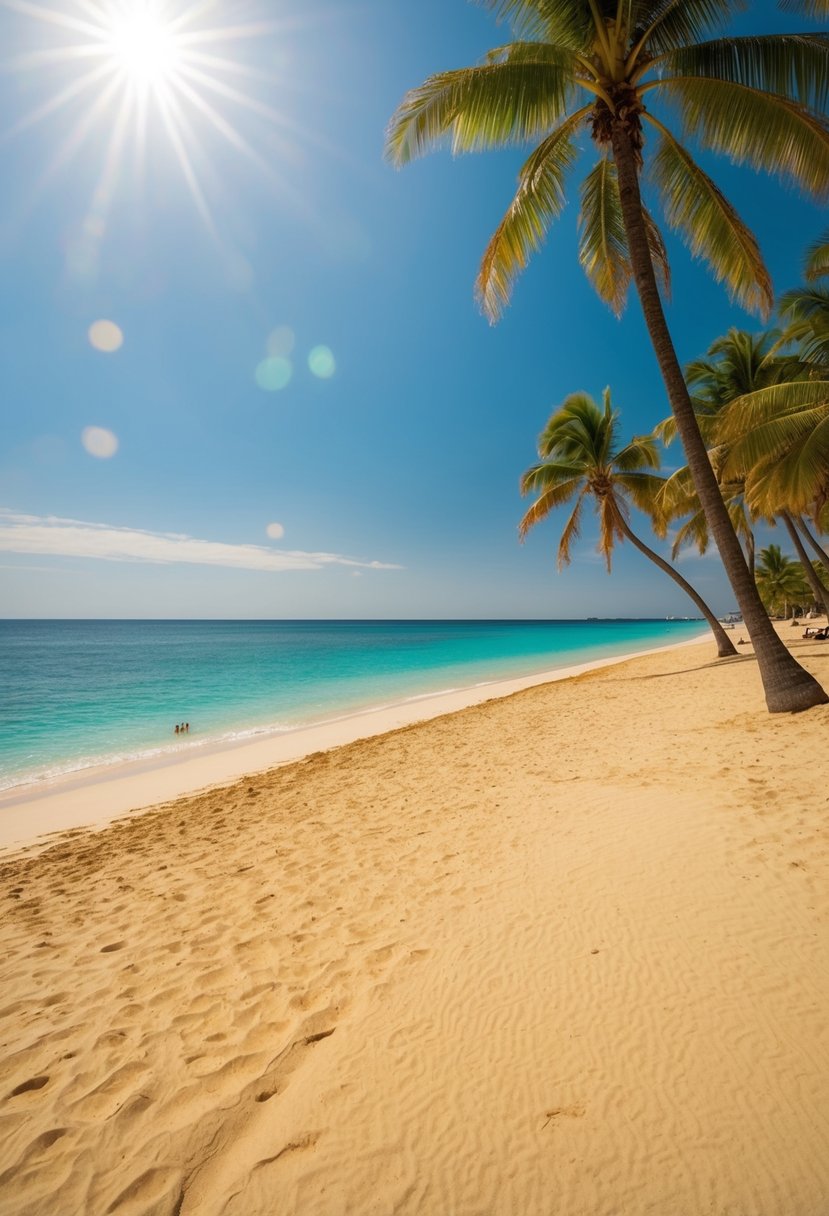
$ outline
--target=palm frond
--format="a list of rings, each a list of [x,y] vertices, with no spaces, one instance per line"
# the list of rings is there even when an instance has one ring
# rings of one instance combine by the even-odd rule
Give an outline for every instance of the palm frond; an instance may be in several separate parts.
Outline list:
[[[623,312],[632,275],[628,244],[623,219],[615,164],[610,157],[601,156],[594,167],[583,180],[581,188],[581,207],[578,219],[579,227],[579,260],[590,282],[602,300],[610,306],[617,317]]]
[[[675,76],[723,81],[778,95],[817,111],[823,111],[829,98],[829,34],[809,33],[723,38],[697,45],[684,46],[658,59],[652,66]]]
[[[611,492],[598,500],[599,534],[598,550],[605,558],[608,574],[612,569],[612,554],[615,541],[624,538],[624,533],[619,523],[619,516],[624,513],[624,507]]]
[[[740,442],[755,429],[768,423],[783,422],[784,419],[806,413],[814,409],[818,411],[829,409],[829,381],[806,380],[769,386],[735,399],[720,415],[717,424],[717,436],[719,441],[725,443]]]
[[[778,7],[784,11],[791,12],[810,18],[824,19],[829,18],[829,0],[778,0]]]
[[[634,4],[635,26],[631,39],[635,46],[641,44],[642,52],[652,56],[671,51],[680,46],[697,43],[709,37],[713,31],[722,28],[733,15],[735,8],[746,8],[745,2],[735,3],[731,0],[639,0]]]
[[[616,454],[613,461],[614,465],[621,473],[636,472],[643,469],[658,469],[660,465],[660,456],[655,436],[635,436],[629,443]]]
[[[732,162],[742,164],[776,175],[785,183],[794,184],[820,201],[829,196],[829,126],[825,118],[790,100],[740,84],[714,79],[673,76],[647,84],[679,105],[685,132],[696,136],[704,147],[727,155]]]
[[[560,572],[565,565],[569,565],[571,560],[570,552],[573,542],[580,536],[582,511],[587,491],[585,489],[580,496],[573,511],[562,532],[559,543],[557,555],[557,568]]]
[[[810,245],[806,252],[804,267],[804,277],[810,283],[829,274],[829,230],[827,230]]]
[[[554,69],[572,69],[579,72],[578,61],[570,48],[564,47],[557,41],[519,41],[510,42],[491,49],[483,57],[483,64],[510,63],[514,65],[521,64],[549,65]]]
[[[588,5],[574,3],[570,0],[476,0],[480,4],[494,12],[496,20],[508,23],[518,37],[554,41],[575,49],[587,49],[593,28]]]
[[[686,465],[677,470],[669,477],[663,481],[659,497],[659,505],[661,514],[668,520],[678,518],[698,509],[699,502],[689,467]]]
[[[700,507],[678,530],[675,535],[671,551],[671,560],[675,562],[684,547],[694,546],[701,555],[706,554],[709,543],[709,534],[707,522],[704,513]]]
[[[675,417],[671,414],[655,426],[653,432],[654,438],[667,447],[676,440],[678,435]]]
[[[806,409],[772,418],[754,427],[730,445],[722,467],[722,476],[727,479],[745,477],[747,498],[753,503],[755,499],[749,488],[754,482],[759,470],[765,470],[773,466],[780,468],[790,455],[808,447],[808,438],[828,421],[829,410],[825,406]],[[822,475],[815,480],[808,503],[816,497],[818,483],[826,479],[826,463]],[[802,511],[806,507],[801,505],[797,509]]]
[[[765,514],[778,513],[783,509],[797,513],[805,513],[821,494],[825,494],[829,480],[829,414],[774,458],[756,465],[746,479],[746,497],[757,511]]]
[[[583,269],[600,298],[611,307],[617,317],[621,315],[625,305],[632,274],[628,243],[622,216],[616,165],[610,156],[602,156],[583,181],[581,187],[581,207],[579,215],[579,258]],[[651,258],[658,281],[666,297],[670,297],[670,269],[661,232],[650,214],[643,208]]]
[[[781,317],[786,322],[785,339],[798,343],[798,353],[806,371],[829,366],[829,288],[815,286],[791,290],[781,297],[778,306]]]
[[[494,321],[509,302],[514,281],[527,264],[532,254],[541,247],[550,224],[558,217],[565,203],[564,180],[577,155],[573,139],[574,132],[589,111],[585,107],[574,114],[539,144],[520,171],[518,188],[512,203],[492,237],[485,251],[476,283],[476,294],[485,313]]]
[[[650,163],[650,172],[661,193],[667,221],[671,227],[679,231],[694,256],[706,261],[715,278],[724,282],[730,297],[747,309],[767,313],[773,305],[773,288],[755,238],[710,178],[663,125],[646,115],[662,133],[662,138]]]
[[[781,296],[778,306],[779,312],[789,322],[807,322],[813,326],[829,327],[829,287],[813,287],[792,289]]]
[[[658,509],[659,495],[664,484],[665,479],[652,473],[640,472],[619,472],[614,475],[614,480],[637,509],[650,516],[654,515]]]
[[[548,493],[559,494],[559,489],[564,497],[557,497],[551,505],[558,506],[574,493],[584,479],[583,471],[576,468],[570,462],[546,460],[533,466],[522,475],[519,485],[520,491],[523,496],[533,493],[544,494]]]
[[[561,50],[561,64],[556,68],[549,58],[541,62],[504,62],[440,73],[429,77],[423,84],[407,93],[390,121],[386,141],[386,156],[397,166],[403,165],[449,138],[453,153],[468,152],[522,142],[541,136],[565,114],[573,91],[574,63],[572,53]]]
[[[665,299],[670,301],[671,295],[671,273],[665,245],[660,229],[647,209],[642,207],[652,264],[658,284]]]
[[[603,462],[608,440],[608,423],[606,415],[602,415],[592,397],[587,392],[579,391],[569,395],[558,409],[552,413],[538,439],[538,453],[543,458],[550,457],[564,446],[569,448],[577,444],[592,462]],[[613,421],[611,416],[609,428],[611,432],[610,441],[612,442]]]

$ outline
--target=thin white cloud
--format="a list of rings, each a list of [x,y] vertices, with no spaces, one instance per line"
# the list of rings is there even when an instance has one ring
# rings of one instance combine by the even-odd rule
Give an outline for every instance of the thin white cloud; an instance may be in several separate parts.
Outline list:
[[[393,570],[402,569],[399,565],[374,561],[361,561],[333,553],[285,550],[250,544],[232,544],[204,540],[177,533],[163,533],[49,516],[43,517],[21,514],[0,507],[0,551],[29,554],[87,558],[109,561],[149,563],[166,565],[179,563],[274,572],[321,569],[333,565],[366,569]]]

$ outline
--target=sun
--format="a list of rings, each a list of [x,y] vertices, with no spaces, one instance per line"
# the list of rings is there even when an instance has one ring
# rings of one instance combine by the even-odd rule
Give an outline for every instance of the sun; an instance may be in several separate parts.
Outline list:
[[[184,46],[176,33],[175,24],[151,3],[137,3],[127,12],[113,19],[104,39],[104,49],[112,58],[113,68],[124,77],[124,82],[144,90],[172,83],[185,62]]]
[[[58,114],[64,115],[64,135],[38,185],[41,190],[85,147],[95,143],[100,148],[101,168],[84,225],[84,245],[100,244],[116,189],[131,173],[143,174],[155,147],[165,143],[177,162],[188,191],[207,227],[215,229],[202,177],[211,173],[205,139],[219,140],[255,164],[259,171],[273,178],[272,165],[243,131],[252,125],[267,138],[269,152],[290,151],[290,141],[279,133],[285,119],[262,94],[272,91],[274,76],[265,54],[283,27],[272,15],[267,0],[0,0],[0,13],[6,10],[31,37],[17,36],[21,52],[0,66],[0,70],[41,75],[49,92],[0,137],[18,136]]]

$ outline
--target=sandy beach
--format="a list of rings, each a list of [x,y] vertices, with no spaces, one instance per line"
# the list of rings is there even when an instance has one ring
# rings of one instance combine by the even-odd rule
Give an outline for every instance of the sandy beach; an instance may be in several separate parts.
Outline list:
[[[218,1216],[412,1214],[442,1216],[824,1216],[829,1209],[829,854],[825,760],[829,706],[795,716],[767,715],[752,650],[718,663],[711,643],[653,653],[352,741],[328,740],[314,753],[226,785],[205,766],[186,779],[206,789],[127,816],[107,783],[85,786],[91,824],[122,814],[105,828],[73,828],[3,857],[0,1002],[0,1206],[5,1216]],[[829,646],[779,627],[802,663],[829,687]],[[26,822],[32,837],[57,825],[42,809]]]

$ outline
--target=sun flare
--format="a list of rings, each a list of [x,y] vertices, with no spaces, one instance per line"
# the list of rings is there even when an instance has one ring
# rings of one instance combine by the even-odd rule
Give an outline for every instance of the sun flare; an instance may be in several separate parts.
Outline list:
[[[143,174],[156,144],[172,150],[191,198],[209,229],[216,231],[202,178],[213,174],[204,137],[216,137],[272,177],[271,165],[242,130],[254,123],[261,134],[265,129],[270,153],[289,146],[278,134],[284,119],[261,95],[274,79],[263,49],[279,24],[269,16],[266,0],[59,0],[0,0],[0,10],[13,15],[20,28],[20,53],[0,66],[6,72],[41,74],[49,92],[1,136],[18,136],[56,115],[65,115],[63,138],[40,181],[40,190],[94,140],[101,148],[102,166],[83,228],[80,263],[92,265],[88,250],[101,242],[114,193],[130,173]],[[256,10],[268,19],[250,20]]]
[[[175,32],[175,25],[150,4],[138,4],[129,12],[113,21],[104,45],[112,57],[114,67],[131,83],[140,88],[148,88],[160,86],[172,81],[185,60]]]

